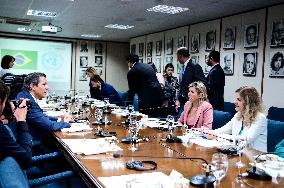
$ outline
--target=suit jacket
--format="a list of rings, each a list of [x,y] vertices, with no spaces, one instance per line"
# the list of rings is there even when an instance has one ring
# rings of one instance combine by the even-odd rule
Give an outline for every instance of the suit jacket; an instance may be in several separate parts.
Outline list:
[[[206,86],[206,79],[203,72],[202,67],[198,64],[194,64],[191,59],[190,59],[185,69],[184,73],[182,77],[182,81],[180,83],[180,87],[178,91],[177,92],[177,97],[181,104],[183,104],[187,101],[188,101],[188,85],[196,81],[200,81],[204,83]]]
[[[120,97],[118,93],[114,88],[113,86],[107,83],[102,83],[101,88],[101,97],[103,101],[103,98],[109,98],[109,101],[110,103],[120,105],[121,102]]]
[[[49,131],[56,131],[60,130],[64,128],[70,127],[69,123],[64,122],[64,121],[57,122],[57,118],[48,116],[44,114],[43,115],[43,111],[38,104],[37,104],[32,96],[28,90],[24,89],[20,92],[19,92],[16,98],[17,99],[23,98],[28,99],[32,106],[32,108],[28,110],[26,120],[29,126],[29,128],[30,132],[33,137],[34,140],[42,140],[42,136]]]
[[[134,95],[137,94],[139,99],[138,104],[139,109],[143,109],[160,106],[162,103],[162,89],[160,83],[159,83],[155,72],[151,66],[147,64],[139,63],[138,62],[134,64],[134,65],[130,70],[127,75],[128,83],[129,88],[128,101],[133,101]]]
[[[28,168],[30,165],[32,158],[32,154],[31,150],[32,144],[32,138],[30,134],[29,135],[28,127],[27,123],[22,121],[16,122],[16,134],[15,136],[7,125],[3,125],[2,121],[0,121],[0,154],[1,162],[4,158],[8,157],[12,157],[19,163],[22,168]]]
[[[195,124],[191,127],[189,128],[201,128],[201,126],[206,127],[204,128],[212,129],[213,117],[213,109],[211,104],[205,101],[202,102],[198,108],[195,116],[193,117],[189,117],[188,115],[190,110],[192,106],[192,103],[189,101],[185,103],[184,110],[181,115],[178,121],[182,124],[187,123],[191,119],[193,119],[194,123]]]
[[[256,119],[247,130],[244,127],[244,135],[243,135],[247,140],[247,144],[251,145],[251,147],[255,149],[263,152],[267,152],[267,120],[265,115],[261,113],[258,113]],[[215,130],[218,133],[220,133],[231,134],[233,138],[239,134],[242,128],[242,119],[239,120],[236,118],[238,114],[237,112],[234,116],[227,124],[220,128]]]
[[[220,65],[221,64],[216,64],[210,71],[208,74],[207,79],[207,89],[208,97],[209,101],[213,107],[214,110],[224,111],[224,93],[225,79],[225,75],[223,70]]]

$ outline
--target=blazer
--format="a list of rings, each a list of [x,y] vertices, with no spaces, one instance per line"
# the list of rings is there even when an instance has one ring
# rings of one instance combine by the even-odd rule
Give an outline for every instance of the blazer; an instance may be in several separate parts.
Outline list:
[[[133,101],[135,93],[136,95],[137,93],[139,99],[138,104],[139,109],[143,109],[160,106],[162,103],[162,96],[163,94],[162,89],[160,84],[158,81],[156,74],[154,70],[150,65],[136,62],[134,65],[130,70],[127,75],[129,89],[128,94],[128,101]]]
[[[225,75],[223,70],[220,64],[216,64],[210,71],[208,74],[207,79],[207,89],[208,97],[209,101],[213,107],[214,110],[224,111],[224,93],[225,79]]]
[[[34,140],[41,140],[42,136],[49,131],[56,131],[60,130],[64,128],[70,127],[70,124],[63,121],[57,122],[57,118],[55,117],[51,117],[44,114],[43,111],[38,104],[37,104],[32,96],[28,90],[24,89],[20,92],[19,92],[16,98],[17,99],[19,100],[21,98],[29,99],[29,103],[30,102],[32,107],[28,110],[26,118],[27,124],[28,122],[30,132],[33,137]]]
[[[101,86],[101,95],[102,101],[105,97],[109,98],[109,101],[110,103],[120,105],[121,103],[120,97],[118,93],[114,88],[113,86],[107,83],[102,83]]]
[[[245,136],[247,140],[247,144],[251,146],[251,147],[255,149],[263,152],[267,152],[267,121],[266,116],[262,113],[258,113],[256,119],[246,131],[245,129],[244,136]],[[224,133],[227,134],[231,134],[233,138],[239,134],[242,128],[242,119],[239,120],[236,118],[238,114],[237,112],[234,116],[227,124],[220,128],[213,130],[220,134]]]
[[[189,101],[185,103],[184,110],[181,115],[178,121],[182,124],[189,121],[192,118],[194,119],[194,126],[189,128],[201,128],[201,126],[206,127],[204,128],[212,129],[213,117],[213,109],[211,104],[206,101],[203,101],[198,108],[195,116],[194,117],[189,117],[188,115],[190,110],[192,106],[192,103]]]
[[[203,72],[202,67],[198,64],[194,64],[190,58],[189,62],[188,62],[183,75],[182,74],[182,79],[180,83],[180,87],[178,91],[177,89],[177,97],[180,102],[182,104],[188,101],[188,87],[192,82],[199,81],[203,82],[206,86],[206,79]]]
[[[4,158],[9,157],[13,157],[19,164],[22,168],[29,168],[30,165],[32,160],[32,154],[31,150],[32,146],[32,138],[28,130],[28,126],[27,123],[22,121],[16,122],[16,135],[13,134],[11,130],[7,125],[3,125],[2,121],[0,121],[0,154],[1,162]]]

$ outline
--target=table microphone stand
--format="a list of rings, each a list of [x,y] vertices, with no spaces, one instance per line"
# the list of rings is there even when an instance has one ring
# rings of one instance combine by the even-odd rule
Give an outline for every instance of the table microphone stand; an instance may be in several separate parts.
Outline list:
[[[127,157],[131,157],[150,158],[163,158],[182,159],[187,159],[194,160],[196,159],[204,161],[206,164],[206,171],[205,175],[203,174],[199,174],[194,176],[189,179],[191,185],[197,187],[214,187],[214,182],[216,181],[216,177],[211,175],[210,176],[211,166],[205,159],[196,157],[178,157],[160,156],[152,156],[134,155],[125,155],[116,153],[112,155],[115,158]]]

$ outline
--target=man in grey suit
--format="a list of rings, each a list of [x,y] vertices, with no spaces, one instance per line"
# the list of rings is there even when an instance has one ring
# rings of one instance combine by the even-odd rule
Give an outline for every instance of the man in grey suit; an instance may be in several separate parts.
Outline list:
[[[137,94],[138,96],[138,107],[140,112],[153,116],[158,115],[153,112],[157,112],[157,107],[160,107],[162,103],[162,89],[160,83],[159,83],[153,68],[149,65],[147,64],[139,63],[139,58],[137,55],[131,54],[127,57],[127,62],[130,69],[127,75],[129,89],[128,94],[128,101],[133,101],[134,95]]]
[[[183,107],[184,105],[188,100],[188,87],[192,82],[199,81],[203,82],[206,86],[206,79],[203,72],[202,67],[198,64],[194,64],[190,58],[189,52],[187,48],[185,47],[180,47],[177,51],[176,56],[177,54],[177,59],[180,63],[181,65],[181,69],[179,75],[179,79],[180,87],[177,91],[176,98],[177,96],[176,105],[177,112],[180,107],[179,114],[183,111]]]

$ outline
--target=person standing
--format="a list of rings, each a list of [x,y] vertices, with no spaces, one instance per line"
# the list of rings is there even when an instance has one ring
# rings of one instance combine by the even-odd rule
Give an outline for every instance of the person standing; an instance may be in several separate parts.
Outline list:
[[[207,60],[206,64],[212,67],[208,74],[207,79],[207,83],[208,97],[209,101],[213,107],[214,110],[224,111],[224,93],[225,79],[225,75],[223,70],[219,63],[220,61],[220,53],[217,51],[211,51],[208,56],[208,62]]]
[[[14,65],[15,59],[14,57],[9,55],[6,55],[2,58],[1,63],[1,68],[2,68],[0,72],[0,80],[5,74],[9,73],[12,73],[11,70]]]
[[[162,89],[160,83],[159,83],[155,72],[151,66],[151,65],[147,64],[139,63],[139,58],[138,56],[134,54],[129,54],[126,59],[128,64],[129,69],[130,69],[127,75],[129,89],[128,94],[128,101],[132,102],[134,98],[134,95],[137,94],[138,96],[138,107],[140,112],[153,116],[158,115],[158,112],[157,107],[160,107],[162,103],[162,98],[163,94]]]
[[[89,76],[90,80],[93,76],[97,75],[97,73],[96,69],[92,67],[88,67],[85,72],[88,78]],[[95,88],[94,88],[91,82],[91,79],[89,82],[90,92],[91,98],[96,98],[97,94],[98,96],[99,90]]]
[[[182,112],[184,104],[188,101],[188,87],[192,82],[199,81],[206,83],[206,79],[203,72],[202,67],[198,64],[194,64],[190,58],[189,52],[187,48],[186,47],[182,47],[177,50],[176,56],[177,54],[177,59],[180,63],[182,65],[180,70],[179,79],[179,86],[181,86],[177,89],[176,96],[177,99],[175,103],[176,107],[176,111]]]

